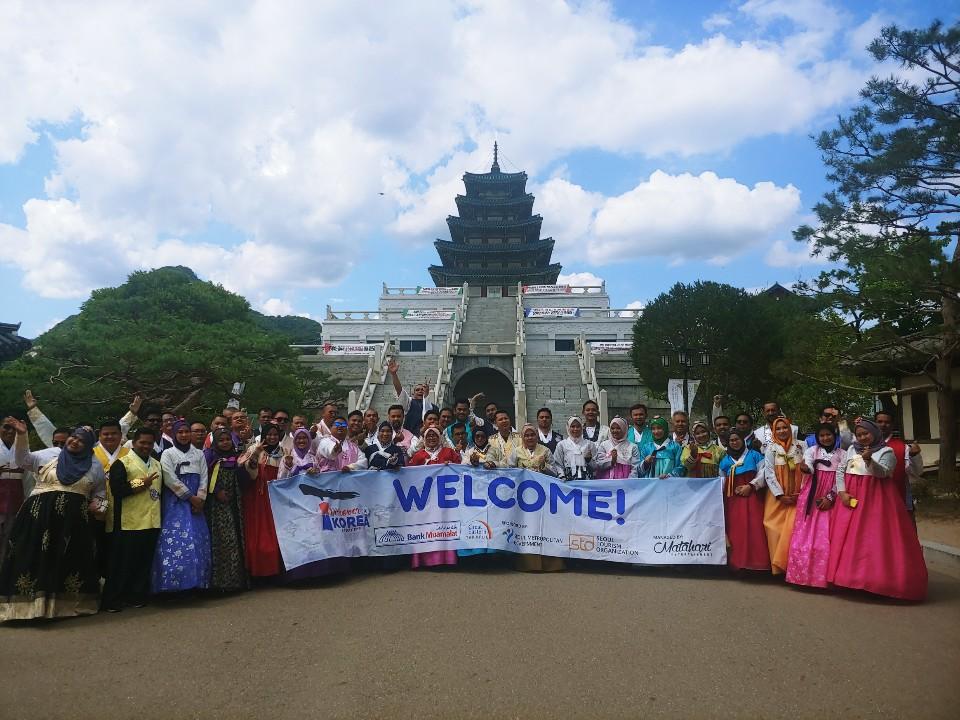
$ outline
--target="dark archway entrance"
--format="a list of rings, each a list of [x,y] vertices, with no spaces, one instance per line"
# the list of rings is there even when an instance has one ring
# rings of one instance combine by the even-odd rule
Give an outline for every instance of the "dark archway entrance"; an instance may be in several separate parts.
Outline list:
[[[507,411],[511,415],[511,420],[515,420],[514,395],[513,383],[505,374],[494,368],[487,367],[472,369],[463,374],[455,383],[452,402],[459,398],[469,398],[480,392],[484,393],[484,398],[478,402],[477,413],[482,418],[484,406],[491,401],[496,403],[499,408]]]

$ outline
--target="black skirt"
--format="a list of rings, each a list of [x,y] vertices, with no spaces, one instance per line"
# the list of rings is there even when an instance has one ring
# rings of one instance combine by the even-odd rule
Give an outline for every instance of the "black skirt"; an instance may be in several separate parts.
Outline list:
[[[95,538],[89,521],[88,498],[82,494],[60,491],[50,491],[29,497],[20,508],[12,528],[8,553],[0,567],[0,621],[40,618],[50,618],[97,613],[100,574],[97,563]]]

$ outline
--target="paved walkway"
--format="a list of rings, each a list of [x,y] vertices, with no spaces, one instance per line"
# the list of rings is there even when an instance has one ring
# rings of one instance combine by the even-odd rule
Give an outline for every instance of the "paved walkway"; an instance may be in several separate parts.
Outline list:
[[[608,571],[529,576],[508,571],[422,572],[358,577],[301,588],[272,588],[236,596],[35,625],[0,626],[0,709],[4,718],[285,718],[540,718],[669,717],[684,718],[954,718],[960,705],[960,581],[933,574],[930,601],[920,606],[897,605],[854,594],[833,595],[789,589],[772,580],[740,581],[707,571]]]

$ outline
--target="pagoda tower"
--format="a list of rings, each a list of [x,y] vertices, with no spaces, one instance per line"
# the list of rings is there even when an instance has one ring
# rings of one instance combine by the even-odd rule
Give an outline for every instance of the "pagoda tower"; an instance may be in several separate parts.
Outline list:
[[[561,269],[560,263],[550,263],[555,240],[540,237],[542,216],[532,214],[534,196],[526,191],[527,173],[503,173],[498,162],[498,146],[495,142],[493,163],[489,173],[465,173],[463,177],[466,194],[455,196],[459,215],[446,217],[451,240],[436,239],[435,244],[442,265],[431,265],[428,270],[437,287],[456,286],[466,282],[486,296],[488,288],[497,288],[489,294],[515,294],[517,284],[555,284]]]

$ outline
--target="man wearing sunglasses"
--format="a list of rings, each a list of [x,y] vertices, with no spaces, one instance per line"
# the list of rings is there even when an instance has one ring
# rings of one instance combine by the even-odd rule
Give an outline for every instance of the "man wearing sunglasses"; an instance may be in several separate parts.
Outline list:
[[[853,436],[848,427],[841,427],[841,414],[838,408],[832,405],[827,405],[820,410],[819,417],[820,424],[830,424],[836,431],[836,442],[835,446],[846,450],[853,442]],[[817,442],[817,433],[815,432],[806,437],[806,443],[807,447],[813,447]]]

